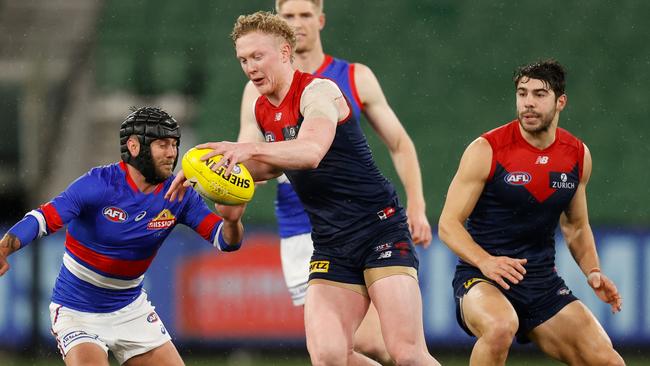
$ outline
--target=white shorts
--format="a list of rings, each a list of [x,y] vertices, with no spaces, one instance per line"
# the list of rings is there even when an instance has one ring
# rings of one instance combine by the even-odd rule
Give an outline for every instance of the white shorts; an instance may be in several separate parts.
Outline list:
[[[171,340],[171,338],[147,297],[144,291],[135,301],[121,309],[110,313],[92,313],[76,311],[55,303],[50,303],[50,312],[52,327],[52,333],[56,339],[59,350],[63,358],[74,347],[82,343],[93,343],[98,345],[106,352],[110,350],[118,362],[122,364],[132,357],[145,353],[162,345]]]
[[[313,251],[313,244],[310,233],[308,233],[281,239],[281,259],[283,272],[286,284],[291,295],[294,306],[304,305],[309,274],[309,264]]]

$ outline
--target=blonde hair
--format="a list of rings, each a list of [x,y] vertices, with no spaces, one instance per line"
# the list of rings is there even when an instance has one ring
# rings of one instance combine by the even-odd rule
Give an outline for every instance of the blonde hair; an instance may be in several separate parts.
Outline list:
[[[323,12],[323,0],[304,0],[310,2],[315,6],[318,11]],[[276,0],[275,2],[276,12],[280,13],[280,9],[283,4],[290,0]]]
[[[296,45],[296,38],[293,29],[279,16],[270,12],[263,11],[259,11],[249,15],[241,15],[238,17],[230,36],[233,42],[235,42],[241,37],[249,33],[257,31],[283,38],[290,46],[293,51]]]

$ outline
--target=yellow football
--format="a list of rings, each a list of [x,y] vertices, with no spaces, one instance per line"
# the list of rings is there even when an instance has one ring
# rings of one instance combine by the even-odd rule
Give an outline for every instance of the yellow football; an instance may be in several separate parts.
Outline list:
[[[228,178],[224,176],[226,168],[222,166],[216,172],[211,169],[212,166],[222,159],[223,155],[217,155],[203,162],[200,158],[213,150],[207,149],[200,149],[192,148],[182,157],[182,169],[186,178],[192,185],[194,189],[204,197],[216,203],[228,205],[236,205],[248,202],[252,199],[255,187],[253,179],[250,173],[244,165],[240,163],[236,164]]]

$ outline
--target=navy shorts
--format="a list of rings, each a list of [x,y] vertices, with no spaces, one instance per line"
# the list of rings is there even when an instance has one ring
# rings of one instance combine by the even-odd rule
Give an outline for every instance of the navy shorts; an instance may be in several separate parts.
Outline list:
[[[311,258],[309,280],[319,279],[348,284],[365,286],[364,273],[365,269],[397,266],[418,268],[418,259],[405,217],[401,215],[396,215],[385,221],[377,220],[375,224],[369,226],[364,229],[362,235],[354,235],[358,239],[334,245],[320,246],[314,242],[314,252]]]
[[[456,306],[456,315],[458,323],[467,334],[474,336],[463,320],[461,312],[461,299],[476,283],[487,282],[499,289],[513,306],[517,314],[519,322],[519,328],[516,334],[517,343],[530,343],[527,334],[536,327],[552,317],[568,304],[578,299],[574,296],[561,277],[554,271],[542,276],[535,276],[529,273],[525,276],[523,281],[516,285],[510,285],[510,289],[506,290],[496,283],[484,276],[480,270],[472,266],[458,265],[452,284]]]

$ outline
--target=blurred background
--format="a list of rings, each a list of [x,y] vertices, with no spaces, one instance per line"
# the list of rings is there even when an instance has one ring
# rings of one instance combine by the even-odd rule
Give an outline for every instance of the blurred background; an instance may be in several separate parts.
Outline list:
[[[378,77],[387,98],[415,142],[422,167],[429,220],[435,228],[449,183],[465,146],[482,133],[515,118],[513,71],[519,65],[546,58],[556,58],[568,68],[568,104],[559,123],[584,141],[590,148],[595,166],[588,189],[590,215],[604,271],[615,280],[624,299],[624,310],[615,316],[592,294],[560,237],[557,246],[557,268],[571,288],[597,316],[629,364],[650,364],[650,241],[650,187],[648,103],[650,79],[649,1],[457,1],[453,0],[369,1],[327,0],[324,6],[328,21],[321,35],[326,53],[370,66]],[[0,0],[0,234],[30,210],[51,198],[91,167],[119,160],[118,129],[130,106],[155,105],[169,111],[182,125],[181,151],[199,142],[237,139],[240,97],[246,80],[235,58],[229,34],[237,15],[274,8],[274,0],[194,0],[182,2],[171,0]],[[146,278],[145,287],[187,364],[280,365],[307,364],[301,310],[292,306],[282,278],[273,210],[274,183],[259,187],[246,212],[247,240],[241,251],[227,255],[217,254],[193,232],[178,228],[162,247]],[[0,365],[61,364],[49,331],[48,303],[53,283],[61,263],[64,236],[60,233],[31,244],[9,259],[13,269],[0,280]],[[456,324],[451,284],[456,257],[436,238],[428,249],[420,251],[425,330],[430,351],[446,364],[466,364],[473,341]],[[399,182],[387,151],[372,132],[367,135],[381,169],[393,182]],[[529,346],[515,346],[510,364],[553,365]]]

